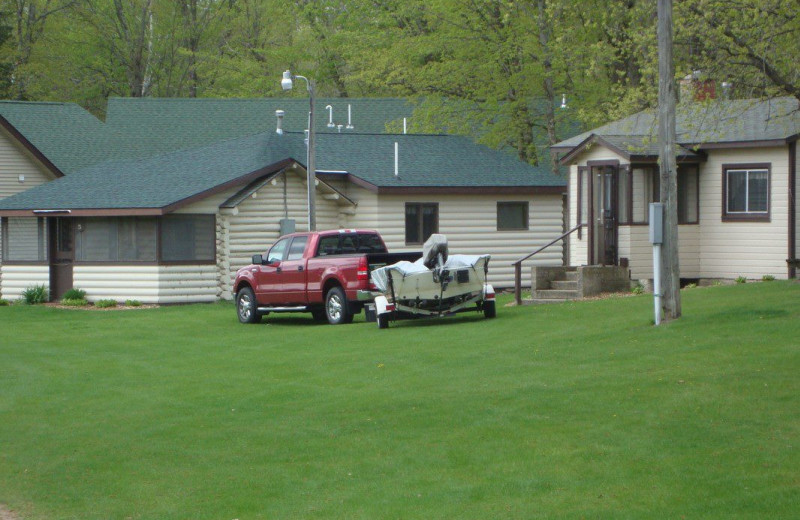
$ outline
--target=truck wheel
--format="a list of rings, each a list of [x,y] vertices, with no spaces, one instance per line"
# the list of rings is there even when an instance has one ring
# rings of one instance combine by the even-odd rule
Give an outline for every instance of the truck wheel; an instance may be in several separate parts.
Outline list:
[[[257,323],[261,321],[261,316],[258,312],[257,307],[257,302],[252,289],[249,287],[243,287],[238,293],[236,299],[236,305],[238,318],[241,323]]]
[[[490,301],[483,301],[483,309],[485,318],[496,318],[496,302],[492,300]]]
[[[351,323],[353,319],[353,315],[350,311],[344,291],[341,287],[336,286],[330,289],[326,295],[325,304],[325,312],[329,323],[334,325],[347,323]]]
[[[385,314],[381,314],[377,315],[377,319],[376,319],[378,326],[379,329],[385,329],[389,327],[389,313],[383,313]]]

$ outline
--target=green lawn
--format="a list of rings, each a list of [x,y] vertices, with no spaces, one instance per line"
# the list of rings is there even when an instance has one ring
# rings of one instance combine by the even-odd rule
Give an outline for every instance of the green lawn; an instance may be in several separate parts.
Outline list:
[[[258,326],[239,325],[232,304],[184,306],[145,310],[98,312],[20,306],[0,307],[0,501],[29,519],[287,519],[662,518],[795,518],[800,510],[800,283],[774,282],[684,290],[684,319],[658,328],[652,326],[652,296],[643,296],[525,308],[499,307],[495,321],[471,315],[429,322],[403,322],[380,332],[374,324],[320,325],[301,315],[270,317]]]

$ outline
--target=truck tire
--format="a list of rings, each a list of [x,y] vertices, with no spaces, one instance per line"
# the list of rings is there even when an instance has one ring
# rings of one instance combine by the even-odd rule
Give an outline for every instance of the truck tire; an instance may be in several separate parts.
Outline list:
[[[493,299],[489,301],[483,301],[483,309],[485,318],[496,318],[496,303]]]
[[[253,290],[249,287],[244,287],[237,293],[236,302],[237,315],[240,322],[243,323],[257,323],[261,321],[261,316],[257,309],[257,302]]]
[[[329,323],[335,325],[353,322],[353,315],[350,311],[344,290],[340,286],[335,286],[328,291],[325,300],[325,312]]]
[[[378,326],[379,329],[385,329],[389,327],[389,317],[390,317],[389,313],[378,314],[376,319]]]

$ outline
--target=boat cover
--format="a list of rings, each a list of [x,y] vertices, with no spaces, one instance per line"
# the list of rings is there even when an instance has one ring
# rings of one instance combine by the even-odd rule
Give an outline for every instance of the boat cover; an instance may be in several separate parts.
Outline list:
[[[441,255],[441,261],[446,262],[448,258],[448,244],[446,236],[442,234],[432,234],[425,242],[423,246],[423,254],[422,256],[424,265],[431,270],[437,267],[439,263],[439,255]]]
[[[425,266],[425,256],[414,262],[402,261],[391,265],[376,269],[371,272],[371,279],[373,284],[382,292],[387,293],[389,290],[389,276],[395,273],[403,278],[424,273],[430,274],[432,271]],[[453,270],[467,268],[472,268],[484,258],[488,261],[491,255],[467,255],[455,254],[449,256],[443,267],[447,270]]]

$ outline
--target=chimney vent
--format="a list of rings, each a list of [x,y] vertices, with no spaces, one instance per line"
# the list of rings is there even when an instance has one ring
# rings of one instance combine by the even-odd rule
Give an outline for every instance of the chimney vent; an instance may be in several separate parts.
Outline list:
[[[284,111],[279,109],[280,110],[276,110],[277,125],[276,132],[279,136],[283,134],[282,124],[283,126],[283,120],[285,113]]]

